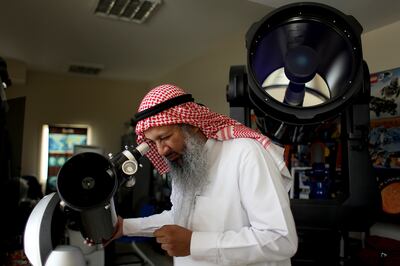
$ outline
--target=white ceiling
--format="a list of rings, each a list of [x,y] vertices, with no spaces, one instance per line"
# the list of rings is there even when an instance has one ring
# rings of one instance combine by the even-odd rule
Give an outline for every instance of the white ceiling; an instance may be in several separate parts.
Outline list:
[[[70,64],[83,64],[105,67],[98,77],[131,80],[129,79],[150,80],[157,78],[203,54],[230,35],[243,33],[243,50],[244,48],[244,34],[252,23],[256,22],[274,8],[295,1],[265,0],[164,0],[147,22],[141,25],[94,16],[94,8],[98,0],[2,0],[0,4],[0,56],[17,59],[26,63],[29,69],[66,73]],[[400,20],[400,0],[330,0],[332,1],[317,1],[326,3],[356,17],[364,27],[365,32]]]

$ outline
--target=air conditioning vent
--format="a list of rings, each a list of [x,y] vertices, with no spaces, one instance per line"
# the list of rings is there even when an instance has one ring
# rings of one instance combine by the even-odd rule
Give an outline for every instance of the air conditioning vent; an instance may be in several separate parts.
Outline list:
[[[99,16],[126,21],[135,22],[140,24],[144,22],[150,15],[157,5],[161,4],[162,0],[99,0],[94,13]]]
[[[68,71],[68,72],[73,73],[87,75],[98,75],[101,71],[103,68],[104,67],[96,66],[78,65],[70,65]]]

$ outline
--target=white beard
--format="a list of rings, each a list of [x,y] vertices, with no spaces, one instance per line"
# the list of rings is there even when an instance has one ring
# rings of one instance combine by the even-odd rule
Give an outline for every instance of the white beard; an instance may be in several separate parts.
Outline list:
[[[173,209],[174,223],[184,227],[188,227],[190,213],[194,206],[195,197],[200,194],[208,182],[207,169],[208,171],[207,163],[207,159],[203,150],[204,142],[201,138],[188,134],[185,128],[182,128],[185,134],[185,138],[186,150],[182,157],[182,162],[179,163],[166,161],[169,164],[170,170],[169,174],[172,179],[172,189],[175,196],[173,199]]]

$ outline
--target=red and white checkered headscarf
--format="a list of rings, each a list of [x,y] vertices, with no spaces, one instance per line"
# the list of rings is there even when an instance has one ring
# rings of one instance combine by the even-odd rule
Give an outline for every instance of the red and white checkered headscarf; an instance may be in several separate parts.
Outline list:
[[[141,143],[145,140],[144,132],[150,128],[160,126],[179,124],[188,124],[197,127],[204,133],[207,138],[212,138],[220,141],[236,138],[251,138],[255,139],[263,145],[266,150],[270,153],[280,169],[283,177],[287,181],[291,182],[291,178],[283,159],[283,148],[273,144],[269,138],[252,129],[251,129],[228,117],[211,111],[209,108],[192,102],[187,102],[173,107],[139,121],[136,126],[137,142]],[[144,97],[138,109],[138,113],[142,111],[168,100],[187,93],[175,85],[165,84],[154,88]],[[160,174],[168,172],[169,168],[163,157],[158,153],[154,142],[150,141],[145,141],[149,143],[150,149],[146,155]]]

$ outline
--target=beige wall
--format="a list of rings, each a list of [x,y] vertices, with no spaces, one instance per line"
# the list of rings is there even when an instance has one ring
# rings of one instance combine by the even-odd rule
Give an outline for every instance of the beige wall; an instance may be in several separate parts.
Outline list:
[[[103,147],[105,152],[115,152],[120,150],[120,137],[125,131],[124,123],[128,121],[136,111],[138,105],[148,88],[148,82],[120,82],[93,78],[35,72],[28,72],[26,84],[13,86],[7,89],[7,98],[26,97],[25,115],[22,160],[22,174],[32,174],[39,177],[39,166],[41,133],[43,124],[86,124],[92,128],[92,145]]]
[[[184,88],[187,92],[192,93],[196,101],[205,104],[214,111],[225,114],[229,114],[229,106],[226,100],[226,87],[229,81],[229,70],[231,65],[242,65],[246,63],[246,54],[244,33],[238,34],[227,37],[225,41],[215,46],[215,48],[205,55],[190,62],[165,75],[152,84],[157,85],[161,83],[172,83]]]
[[[400,21],[386,26],[364,34],[362,37],[364,58],[368,64],[371,73],[396,68],[400,66]]]

